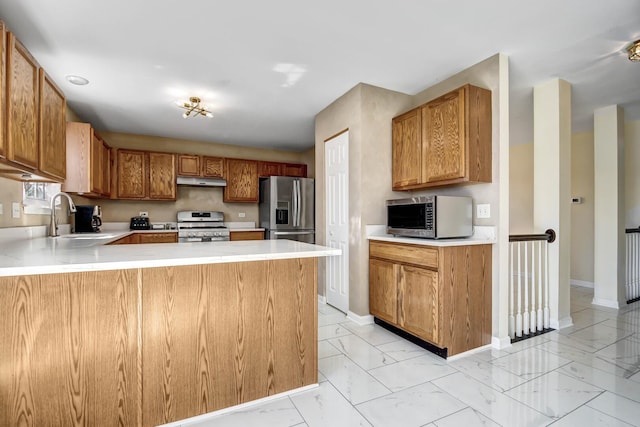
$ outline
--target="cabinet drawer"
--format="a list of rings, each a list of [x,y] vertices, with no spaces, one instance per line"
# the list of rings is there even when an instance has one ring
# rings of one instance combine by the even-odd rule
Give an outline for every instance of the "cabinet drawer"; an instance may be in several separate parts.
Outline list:
[[[391,243],[375,241],[370,241],[370,257],[384,259],[436,269],[438,266],[438,249],[430,247],[415,245]]]

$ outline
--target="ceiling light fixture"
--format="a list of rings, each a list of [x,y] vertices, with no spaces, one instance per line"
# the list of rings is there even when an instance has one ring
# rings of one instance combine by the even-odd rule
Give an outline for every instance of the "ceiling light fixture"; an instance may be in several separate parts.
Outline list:
[[[87,85],[89,82],[89,80],[83,77],[75,75],[67,75],[66,78],[69,82],[75,85]]]
[[[628,57],[630,61],[636,62],[640,62],[640,40],[636,40],[636,41],[632,43],[627,47]]]
[[[178,103],[178,106],[186,110],[181,117],[186,118],[192,115],[195,116],[201,115],[209,118],[213,118],[213,114],[208,110],[206,105],[202,105],[200,97],[190,97],[188,102]]]

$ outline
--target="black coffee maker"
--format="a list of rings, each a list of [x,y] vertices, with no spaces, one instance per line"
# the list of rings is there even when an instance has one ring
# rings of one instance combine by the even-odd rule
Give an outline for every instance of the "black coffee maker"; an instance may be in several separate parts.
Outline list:
[[[75,222],[75,233],[86,232],[100,232],[100,226],[102,225],[101,214],[101,206],[85,205],[86,206],[76,205]]]

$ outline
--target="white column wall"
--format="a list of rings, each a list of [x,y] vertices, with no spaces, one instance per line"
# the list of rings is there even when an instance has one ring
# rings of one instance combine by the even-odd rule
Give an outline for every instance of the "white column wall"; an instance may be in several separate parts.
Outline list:
[[[570,316],[570,258],[571,142],[571,87],[568,82],[558,79],[553,79],[534,88],[534,204],[533,221],[537,233],[550,228],[555,229],[557,236],[556,241],[549,245],[549,291],[551,328],[557,329],[569,326],[573,323]]]
[[[621,107],[614,105],[599,109],[594,112],[594,176],[598,178],[594,182],[594,295],[593,304],[614,308],[626,306],[625,279],[625,259],[626,255],[625,238],[624,165],[624,113]]]

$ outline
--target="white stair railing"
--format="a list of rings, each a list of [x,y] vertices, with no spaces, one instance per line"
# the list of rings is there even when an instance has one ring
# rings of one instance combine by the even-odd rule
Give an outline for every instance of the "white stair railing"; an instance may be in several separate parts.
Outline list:
[[[627,303],[635,302],[640,300],[640,228],[634,229],[626,229],[626,278],[625,283]]]
[[[550,328],[548,253],[548,245],[555,240],[555,231],[547,230],[545,234],[513,235],[509,237],[510,245],[510,280],[509,303],[509,334],[512,340],[516,340],[535,335]]]

